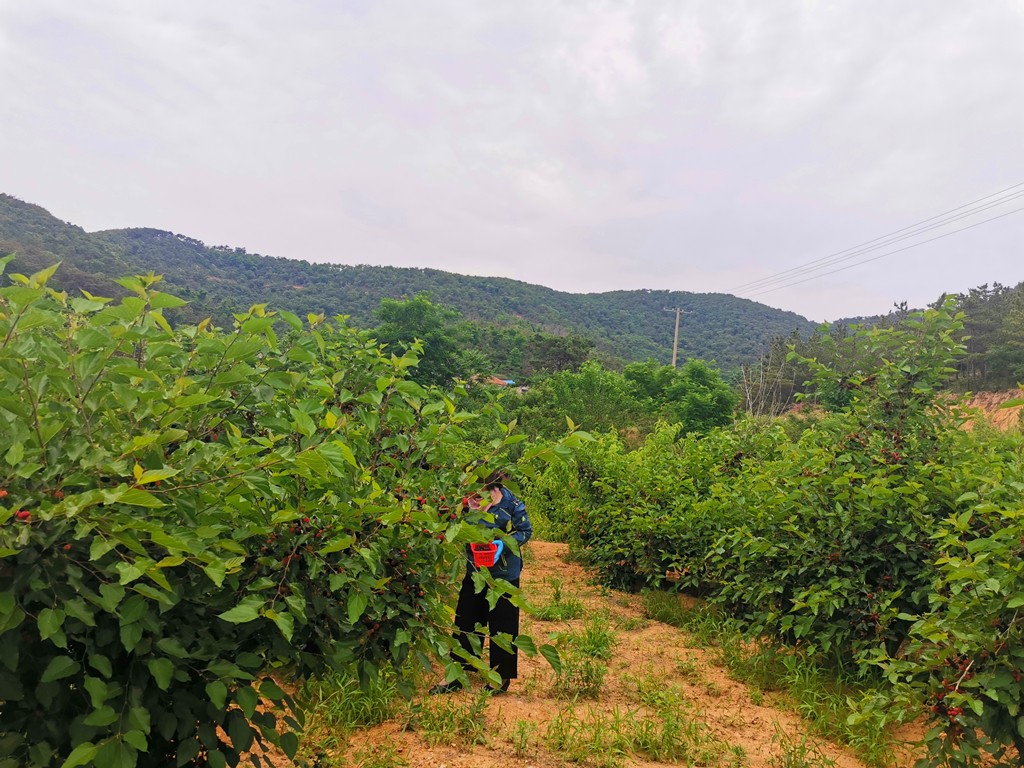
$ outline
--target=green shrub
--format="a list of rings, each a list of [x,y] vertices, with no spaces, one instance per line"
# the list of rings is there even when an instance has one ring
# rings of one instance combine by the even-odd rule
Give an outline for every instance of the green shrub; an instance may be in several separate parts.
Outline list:
[[[335,669],[350,669],[366,682],[382,667],[447,651],[447,583],[457,576],[468,529],[447,501],[465,481],[455,460],[463,415],[451,398],[406,380],[416,353],[394,358],[346,326],[253,307],[226,332],[204,324],[173,330],[162,313],[184,303],[155,289],[156,277],[123,280],[131,295],[118,302],[92,297],[70,298],[45,287],[52,268],[0,290],[0,756],[2,766],[97,766],[236,765],[239,753],[273,742],[294,756],[303,716],[282,684]]]

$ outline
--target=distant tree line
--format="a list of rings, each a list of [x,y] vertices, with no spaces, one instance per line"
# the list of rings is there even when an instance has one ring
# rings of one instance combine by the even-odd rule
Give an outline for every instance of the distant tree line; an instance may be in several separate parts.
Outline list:
[[[124,290],[113,281],[127,274],[163,274],[165,288],[190,302],[176,313],[178,321],[195,322],[211,315],[218,324],[229,324],[233,313],[243,312],[255,304],[267,303],[303,316],[307,314],[346,315],[356,327],[375,326],[381,299],[401,300],[428,293],[433,302],[457,308],[462,318],[494,326],[544,334],[535,344],[561,346],[569,357],[575,356],[579,339],[590,339],[594,355],[613,367],[650,358],[666,364],[672,356],[673,316],[663,310],[678,306],[686,307],[679,351],[683,358],[713,359],[726,373],[758,358],[772,337],[813,331],[814,324],[798,315],[730,295],[644,290],[583,294],[568,293],[505,278],[464,276],[433,269],[398,268],[365,265],[313,264],[299,260],[268,257],[225,246],[210,247],[193,237],[159,230],[139,228],[90,233],[49,215],[44,209],[0,193],[0,251],[17,255],[10,269],[29,274],[57,261],[63,262],[54,284],[74,293],[83,288],[96,295],[118,297]],[[510,370],[534,370],[529,355],[520,362],[510,361]],[[324,256],[345,259],[350,256],[341,248]],[[557,350],[539,351],[540,359]]]

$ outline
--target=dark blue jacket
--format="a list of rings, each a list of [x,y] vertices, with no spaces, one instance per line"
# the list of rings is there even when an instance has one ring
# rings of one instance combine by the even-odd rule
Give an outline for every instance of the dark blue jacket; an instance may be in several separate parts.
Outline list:
[[[531,538],[533,531],[525,503],[520,500],[506,488],[501,487],[502,500],[489,507],[478,524],[489,529],[496,529],[510,535],[521,547]],[[510,581],[520,578],[523,563],[521,557],[513,553],[506,545],[497,563],[489,569],[493,577]],[[467,545],[467,569],[470,573],[478,568],[473,564],[471,551]]]

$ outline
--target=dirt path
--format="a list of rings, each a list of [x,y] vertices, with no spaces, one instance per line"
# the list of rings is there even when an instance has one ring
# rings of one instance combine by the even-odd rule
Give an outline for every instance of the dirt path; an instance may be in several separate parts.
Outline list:
[[[567,765],[563,755],[548,750],[545,735],[560,713],[571,707],[582,717],[589,713],[636,712],[642,708],[637,699],[637,679],[658,680],[667,688],[681,691],[688,711],[720,745],[721,765],[766,768],[782,764],[783,743],[798,744],[805,736],[827,759],[807,764],[851,768],[863,766],[848,750],[809,735],[807,724],[794,712],[772,706],[767,696],[732,680],[713,661],[713,651],[699,647],[680,629],[644,619],[639,596],[605,591],[593,585],[582,567],[565,561],[566,545],[534,541],[521,584],[534,605],[549,601],[554,580],[560,581],[563,595],[579,598],[587,608],[583,617],[575,621],[555,623],[524,619],[524,630],[539,643],[556,632],[580,631],[597,613],[617,637],[600,698],[574,705],[553,695],[554,673],[542,659],[520,658],[520,675],[508,695],[486,700],[487,745],[429,746],[417,732],[402,731],[397,723],[390,723],[356,734],[351,741],[353,748],[365,750],[375,745],[386,746],[413,768],[485,768],[510,765],[542,767]],[[444,697],[467,707],[476,700],[473,693],[464,692]],[[628,766],[653,766],[680,763],[661,763],[626,757],[619,763]]]

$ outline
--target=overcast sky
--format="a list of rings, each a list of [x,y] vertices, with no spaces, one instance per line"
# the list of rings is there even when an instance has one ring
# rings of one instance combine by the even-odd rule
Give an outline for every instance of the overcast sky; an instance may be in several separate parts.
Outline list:
[[[738,286],[820,259],[1024,181],[1024,0],[918,0],[638,2],[281,0],[0,0],[0,189],[90,230],[147,225],[269,255],[320,261],[430,267],[468,274],[503,276],[576,292],[644,288],[736,293],[819,320],[885,311],[902,299],[915,306],[987,282],[1024,281],[1024,211],[818,279],[760,295]],[[838,265],[850,264],[1024,206],[1022,198]]]

